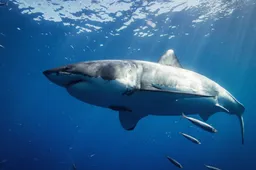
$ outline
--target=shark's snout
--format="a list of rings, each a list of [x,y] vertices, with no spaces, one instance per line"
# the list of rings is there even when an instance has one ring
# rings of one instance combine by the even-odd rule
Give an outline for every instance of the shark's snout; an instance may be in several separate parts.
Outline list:
[[[49,75],[56,73],[51,70],[45,70],[44,72],[43,70],[43,73],[46,77],[51,76]]]
[[[70,85],[78,82],[81,81],[81,75],[77,74],[74,73],[73,68],[71,65],[69,66],[65,66],[51,69],[43,71],[43,74],[52,82],[58,85],[63,87],[67,87],[70,86]]]
[[[47,76],[47,75],[54,74],[58,73],[65,72],[67,73],[72,71],[73,67],[72,65],[66,65],[68,66],[64,66],[51,69],[43,71],[43,74]]]

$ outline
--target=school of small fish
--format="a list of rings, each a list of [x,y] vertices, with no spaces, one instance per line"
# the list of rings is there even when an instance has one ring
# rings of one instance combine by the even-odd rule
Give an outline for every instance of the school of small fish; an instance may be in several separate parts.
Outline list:
[[[192,123],[198,127],[200,127],[202,129],[211,133],[217,133],[217,129],[216,129],[212,126],[204,122],[194,118],[186,116],[183,112],[182,114],[182,117],[188,120]],[[201,144],[201,142],[199,140],[192,136],[185,133],[179,132],[179,134],[180,134],[190,141],[196,144]],[[177,167],[179,168],[183,168],[183,166],[176,160],[170,157],[171,156],[166,156],[168,160],[172,163]],[[208,169],[213,170],[222,170],[218,168],[213,166],[207,165],[205,163],[205,167]]]

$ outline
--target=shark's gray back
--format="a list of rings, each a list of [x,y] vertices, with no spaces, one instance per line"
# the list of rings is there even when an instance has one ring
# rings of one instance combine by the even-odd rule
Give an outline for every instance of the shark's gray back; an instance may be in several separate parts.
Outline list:
[[[142,65],[143,69],[142,75],[141,78],[141,87],[142,89],[147,88],[153,85],[156,88],[169,89],[167,90],[174,91],[188,93],[194,93],[212,96],[214,96],[218,95],[218,91],[220,87],[221,88],[218,84],[204,76],[189,70],[183,69],[183,68],[164,65],[157,63],[141,61],[134,61],[138,65]]]
[[[177,67],[170,66],[157,63],[137,60],[100,60],[96,61],[85,62],[78,64],[79,70],[83,69],[84,74],[90,77],[100,77],[104,79],[109,81],[118,79],[123,82],[128,84],[126,85],[132,87],[136,89],[144,89],[151,90],[155,89],[162,88],[178,92],[191,93],[195,93],[212,96],[216,96],[218,94],[218,90],[219,86],[217,84],[206,77],[192,71]]]

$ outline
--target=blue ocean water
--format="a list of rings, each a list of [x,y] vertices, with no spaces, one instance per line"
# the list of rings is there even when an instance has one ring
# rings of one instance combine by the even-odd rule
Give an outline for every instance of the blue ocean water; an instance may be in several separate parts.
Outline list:
[[[125,170],[135,169],[164,170],[177,168],[166,159],[165,155],[169,155],[180,162],[186,170],[201,170],[206,169],[204,164],[212,165],[224,170],[231,170],[254,169],[256,165],[255,158],[256,146],[255,128],[256,64],[256,6],[255,1],[222,0],[208,1],[184,1],[180,0],[172,1],[65,1],[42,1],[19,0],[9,1],[7,6],[0,6],[0,85],[1,89],[0,102],[0,169],[6,170],[27,169],[46,170],[71,169],[74,163],[78,170],[83,169],[96,170],[100,169]],[[238,99],[245,107],[244,119],[245,123],[245,145],[241,144],[240,126],[237,117],[222,113],[215,114],[207,121],[218,129],[218,134],[210,134],[192,125],[180,116],[148,116],[140,121],[134,131],[125,131],[120,125],[117,112],[83,103],[70,96],[65,90],[51,83],[41,72],[47,69],[81,61],[107,59],[136,59],[157,62],[160,56],[168,49],[173,49],[184,68],[195,71],[208,77],[220,84]],[[196,136],[202,141],[202,145],[195,145],[180,135],[180,131]],[[192,117],[199,118],[198,114]]]

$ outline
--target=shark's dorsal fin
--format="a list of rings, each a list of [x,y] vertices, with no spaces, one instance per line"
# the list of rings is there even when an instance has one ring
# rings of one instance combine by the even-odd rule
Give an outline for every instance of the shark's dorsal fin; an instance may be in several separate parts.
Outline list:
[[[134,130],[134,129],[141,118],[145,117],[146,116],[148,115],[143,115],[128,111],[119,111],[119,119],[121,124],[124,129],[129,131]]]
[[[165,54],[161,56],[158,62],[160,64],[167,65],[177,67],[183,68],[182,67],[174,52],[174,50],[170,49],[168,50],[167,50]]]

